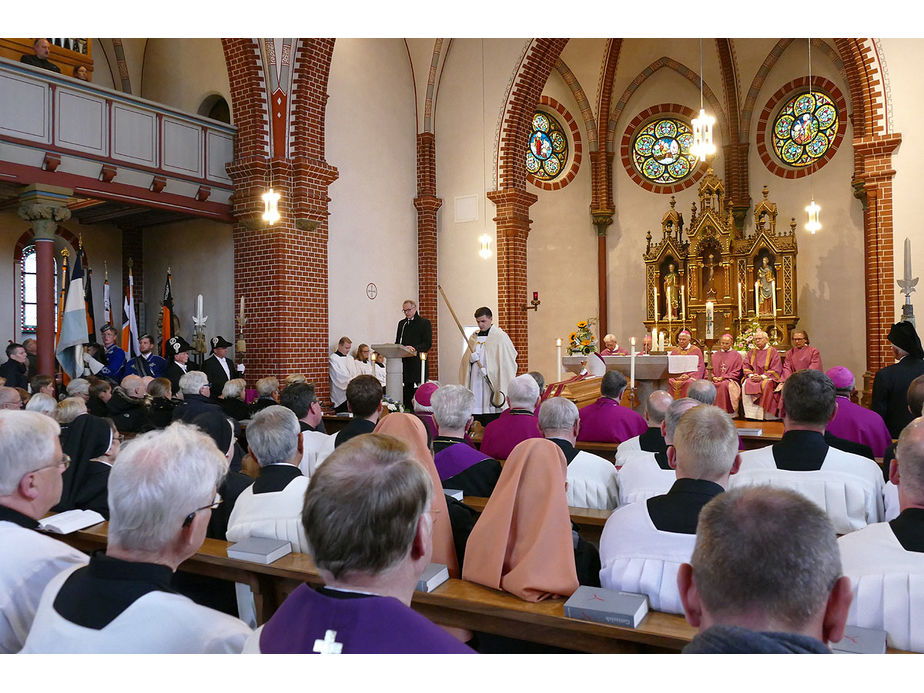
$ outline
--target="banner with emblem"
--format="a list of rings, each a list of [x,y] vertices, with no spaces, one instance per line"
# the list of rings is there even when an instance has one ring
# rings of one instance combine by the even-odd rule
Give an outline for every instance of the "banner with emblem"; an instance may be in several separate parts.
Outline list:
[[[173,332],[173,302],[171,282],[171,274],[168,268],[162,303],[161,326],[161,356],[166,358],[169,352],[168,343],[174,335]]]
[[[129,358],[133,358],[140,355],[140,348],[138,338],[138,333],[137,322],[135,314],[133,296],[133,278],[130,261],[129,263],[128,283],[126,287],[126,292],[123,307],[123,322],[121,340],[121,346]]]
[[[56,353],[57,360],[61,365],[63,370],[70,379],[79,377],[83,371],[83,346],[88,341],[87,318],[83,281],[84,276],[82,263],[79,256],[74,264],[70,281],[67,287]]]

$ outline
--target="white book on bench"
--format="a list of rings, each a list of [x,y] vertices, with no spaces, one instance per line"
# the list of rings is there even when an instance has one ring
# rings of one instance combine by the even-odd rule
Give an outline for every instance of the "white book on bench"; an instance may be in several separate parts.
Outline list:
[[[257,537],[249,537],[227,547],[227,556],[231,558],[264,564],[268,564],[292,552],[291,542],[283,540]]]
[[[448,567],[444,564],[430,563],[421,575],[415,588],[417,591],[430,592],[438,586],[449,579]]]
[[[580,586],[564,604],[564,613],[567,617],[598,622],[632,628],[636,628],[648,612],[649,604],[647,595],[585,586]]]
[[[68,534],[105,521],[104,517],[96,511],[85,509],[75,509],[49,516],[39,521],[39,528],[43,531],[60,534]]]

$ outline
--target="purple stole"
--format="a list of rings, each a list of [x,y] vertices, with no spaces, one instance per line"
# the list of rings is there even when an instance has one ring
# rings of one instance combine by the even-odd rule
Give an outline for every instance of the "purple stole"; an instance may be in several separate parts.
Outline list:
[[[450,445],[434,455],[434,460],[441,482],[464,471],[470,467],[488,458],[488,456],[464,443],[457,442]]]

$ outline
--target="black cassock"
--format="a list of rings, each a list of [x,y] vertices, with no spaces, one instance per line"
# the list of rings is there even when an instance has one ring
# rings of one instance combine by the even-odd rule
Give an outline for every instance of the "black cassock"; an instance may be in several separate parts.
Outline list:
[[[429,351],[432,345],[432,327],[430,321],[416,313],[413,319],[404,319],[398,322],[396,333],[395,343],[415,348],[418,353]],[[421,364],[419,358],[410,357],[403,359],[403,394],[405,407],[412,411],[415,384],[420,384]],[[428,363],[424,366],[429,367]]]

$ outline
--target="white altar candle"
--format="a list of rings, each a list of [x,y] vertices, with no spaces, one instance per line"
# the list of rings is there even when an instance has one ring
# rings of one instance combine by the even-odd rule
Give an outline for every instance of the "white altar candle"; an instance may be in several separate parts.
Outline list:
[[[758,317],[760,316],[759,309],[759,303],[760,299],[759,294],[759,281],[756,281],[755,284],[755,316]]]
[[[681,285],[680,290],[681,312],[681,316],[684,322],[686,318],[685,303],[685,292],[684,287],[685,286]]]
[[[636,342],[635,337],[631,337],[630,342],[631,346],[630,367],[630,388],[634,390],[635,384],[635,378]]]
[[[667,320],[670,321],[673,319],[672,304],[672,286],[667,286],[665,290],[666,294],[666,312]]]
[[[562,378],[562,342],[561,338],[556,338],[557,358],[557,366],[558,380],[560,381]]]
[[[663,330],[659,335],[659,351],[664,351],[665,349],[665,333]]]
[[[774,318],[777,314],[777,303],[775,285],[775,280],[771,280],[772,302],[772,307]]]
[[[203,298],[201,294],[199,294],[198,297],[198,305],[197,318],[201,319],[202,315],[203,303]]]
[[[376,352],[372,351],[371,350],[369,358],[369,362],[371,367],[371,374],[375,376],[375,370]]]
[[[420,384],[424,384],[426,381],[425,371],[426,369],[426,356],[427,356],[426,352],[419,352],[420,359],[421,365],[421,375]]]
[[[705,303],[706,311],[706,332],[705,339],[713,339],[714,337],[713,323],[714,319],[714,303],[710,301]]]
[[[658,331],[655,327],[652,330],[652,338],[651,351],[657,351],[659,346],[658,341]]]
[[[743,318],[743,312],[742,289],[742,284],[739,280],[738,285],[738,311],[739,319]]]
[[[654,321],[657,322],[659,317],[658,308],[659,308],[658,303],[658,290],[656,284],[653,288],[654,292]]]

